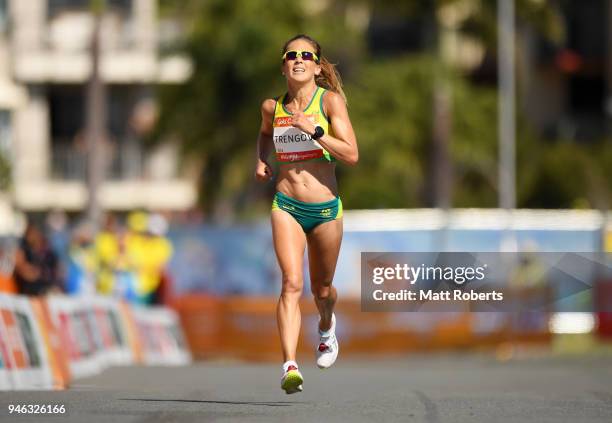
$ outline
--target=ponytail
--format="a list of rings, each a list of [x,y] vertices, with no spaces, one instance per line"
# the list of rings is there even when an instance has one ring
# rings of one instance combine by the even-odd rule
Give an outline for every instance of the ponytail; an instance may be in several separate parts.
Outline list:
[[[340,75],[337,70],[335,65],[329,62],[326,58],[322,56],[320,44],[311,37],[305,34],[299,34],[285,42],[282,51],[283,55],[287,51],[287,47],[291,42],[299,39],[303,39],[309,42],[314,48],[317,55],[320,59],[319,63],[318,63],[321,68],[321,73],[314,78],[317,85],[334,92],[340,95],[347,104],[347,99],[342,87],[342,81]]]
[[[347,104],[347,99],[342,87],[342,82],[341,77],[334,64],[330,63],[325,57],[321,57],[319,64],[321,68],[321,73],[315,78],[315,82],[320,86],[336,93],[340,95]]]

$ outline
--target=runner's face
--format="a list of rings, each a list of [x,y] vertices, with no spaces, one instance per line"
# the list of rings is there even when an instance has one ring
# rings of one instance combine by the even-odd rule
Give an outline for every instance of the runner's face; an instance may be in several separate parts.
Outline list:
[[[320,73],[321,69],[319,65],[314,61],[310,60],[303,60],[299,54],[295,60],[285,60],[282,66],[282,72],[289,81],[304,82],[314,79],[314,77]],[[308,51],[316,53],[315,48],[307,41],[302,39],[298,39],[289,44],[286,51]]]

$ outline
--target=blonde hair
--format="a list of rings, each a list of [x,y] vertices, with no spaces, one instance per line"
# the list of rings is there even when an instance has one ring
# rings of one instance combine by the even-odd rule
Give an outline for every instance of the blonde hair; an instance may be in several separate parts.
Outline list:
[[[303,34],[299,34],[286,41],[282,50],[282,55],[286,52],[289,44],[296,40],[302,39],[310,43],[315,50],[316,55],[319,57],[319,61],[317,62],[321,68],[320,74],[315,77],[316,84],[322,87],[338,94],[344,99],[345,103],[348,101],[342,87],[342,80],[340,75],[336,68],[335,64],[329,62],[326,58],[322,56],[321,47],[319,43],[308,35]]]

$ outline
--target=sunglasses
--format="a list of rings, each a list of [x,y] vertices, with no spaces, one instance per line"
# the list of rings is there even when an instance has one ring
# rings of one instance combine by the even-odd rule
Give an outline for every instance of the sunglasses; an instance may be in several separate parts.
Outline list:
[[[299,54],[299,56],[303,59],[301,60],[319,62],[319,58],[318,57],[315,53],[308,51],[288,51],[284,53],[283,57],[283,61],[288,60],[296,60]]]

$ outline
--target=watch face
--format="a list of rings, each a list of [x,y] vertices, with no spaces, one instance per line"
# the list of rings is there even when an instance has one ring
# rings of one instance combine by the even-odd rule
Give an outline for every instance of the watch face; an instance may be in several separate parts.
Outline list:
[[[315,128],[315,132],[313,138],[316,139],[317,139],[323,136],[324,135],[324,131],[322,127],[320,126],[316,126]]]

